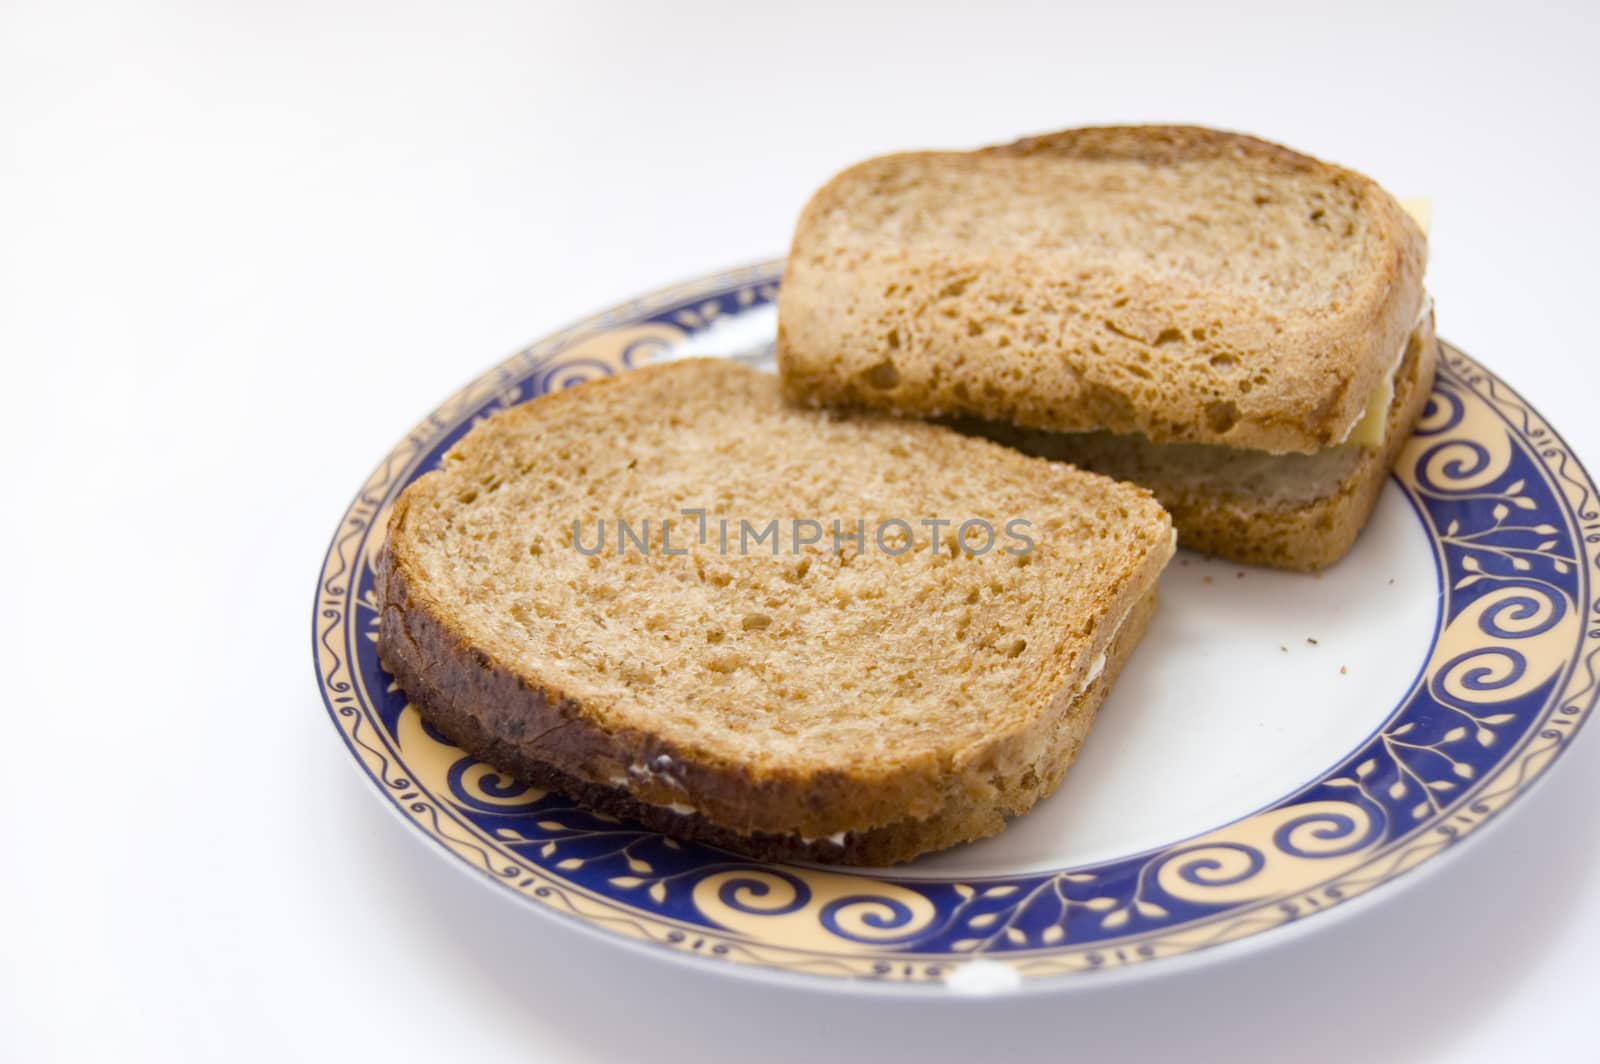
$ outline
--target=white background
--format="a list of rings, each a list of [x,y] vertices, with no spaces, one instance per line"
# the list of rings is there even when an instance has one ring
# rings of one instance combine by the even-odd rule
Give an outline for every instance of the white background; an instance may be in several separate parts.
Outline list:
[[[1252,131],[1369,172],[1398,193],[1435,197],[1432,276],[1442,333],[1510,378],[1597,467],[1594,354],[1596,20],[1585,4],[1458,7],[1387,4],[1101,3],[1087,9],[911,4],[865,12],[849,6],[439,4],[264,1],[254,4],[0,4],[0,336],[7,477],[0,621],[8,681],[0,776],[0,1056],[12,1059],[817,1059],[826,1052],[940,1059],[1594,1060],[1600,957],[1600,741],[1587,734],[1540,789],[1443,872],[1324,932],[1217,968],[1044,999],[929,1006],[751,986],[624,953],[519,909],[450,869],[373,799],[326,720],[311,675],[308,632],[316,570],[339,513],[378,457],[444,395],[515,348],[598,307],[685,276],[780,253],[807,192],[848,161],[900,147],[969,146],[1080,123],[1185,119]]]

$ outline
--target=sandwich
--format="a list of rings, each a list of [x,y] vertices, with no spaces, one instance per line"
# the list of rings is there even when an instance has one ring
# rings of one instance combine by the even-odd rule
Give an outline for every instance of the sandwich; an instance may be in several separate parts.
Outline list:
[[[505,772],[565,795],[588,808],[759,858],[883,865],[995,833],[1057,787],[1155,609],[1158,577],[1174,550],[1171,522],[1147,490],[922,421],[797,409],[782,402],[775,377],[719,359],[659,364],[536,399],[483,421],[397,499],[378,560],[379,657],[426,720],[464,749]]]
[[[944,420],[1034,453],[1144,484],[1170,510],[1182,545],[1235,560],[1304,571],[1332,564],[1354,543],[1430,390],[1439,352],[1423,282],[1427,237],[1396,200],[1366,177],[1255,138],[1191,126],[1079,128],[973,152],[921,152],[876,158],[848,169],[817,192],[800,216],[780,296],[777,355],[785,396],[798,403]]]

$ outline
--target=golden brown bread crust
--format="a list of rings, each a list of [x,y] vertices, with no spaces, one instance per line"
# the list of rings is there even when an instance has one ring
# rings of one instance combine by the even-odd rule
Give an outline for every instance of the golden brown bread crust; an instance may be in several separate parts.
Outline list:
[[[597,784],[566,769],[574,750],[605,742],[593,735],[551,743],[551,738],[571,729],[582,735],[587,723],[578,707],[553,692],[528,690],[469,647],[439,648],[440,625],[379,593],[385,605],[378,646],[380,657],[425,719],[464,751],[520,779],[556,791],[592,810],[640,822],[653,830],[706,843],[761,860],[803,860],[829,864],[886,865],[908,861],[917,855],[993,835],[1003,830],[1008,816],[1021,814],[1057,788],[1077,754],[1099,708],[1154,615],[1158,594],[1154,586],[1134,605],[1108,643],[1104,670],[1058,719],[1049,772],[1026,774],[986,804],[954,799],[928,818],[902,817],[866,830],[845,832],[841,842],[821,836],[732,828],[699,812],[686,813],[638,800],[631,787]],[[742,780],[721,777],[714,784],[731,789],[734,802],[744,801]],[[423,631],[423,643],[384,634],[395,624],[404,632]],[[446,650],[442,658],[432,658],[422,647]]]
[[[1190,161],[1247,157],[1287,172],[1315,172],[1328,165],[1284,146],[1244,134],[1195,126],[1143,125],[1084,127],[1021,138],[1013,143],[980,149],[979,154],[1025,157],[1050,156],[1090,159],[1136,159],[1158,166]]]
[[[690,796],[712,818],[737,833],[784,832],[799,823],[813,836],[830,834],[847,824],[884,824],[903,816],[903,810],[944,804],[943,781],[932,772],[907,771],[874,787],[837,772],[797,776],[754,776],[747,764],[701,761],[651,733],[604,729],[584,709],[580,702],[558,690],[530,685],[475,646],[454,627],[448,608],[418,591],[403,544],[392,532],[406,521],[406,497],[401,496],[391,518],[391,533],[379,555],[376,585],[382,612],[377,650],[385,667],[449,729],[452,721],[475,718],[493,742],[471,751],[494,765],[550,764],[590,786],[603,787],[621,777],[640,798],[666,806]]]
[[[1288,503],[1259,495],[1217,492],[1162,473],[1158,447],[1136,456],[1115,440],[1086,438],[993,426],[984,429],[985,434],[1035,455],[1066,462],[1148,486],[1171,515],[1183,547],[1235,561],[1306,572],[1332,565],[1346,554],[1367,522],[1386,481],[1430,395],[1440,353],[1431,311],[1414,333],[1396,374],[1395,398],[1390,407],[1381,448],[1364,448],[1353,468],[1311,501]]]
[[[575,413],[616,416],[618,396],[693,400],[740,395],[750,379],[763,382],[749,416],[761,411],[792,433],[796,419],[821,434],[865,430],[863,423],[809,415],[781,407],[772,378],[717,361],[649,367],[549,396],[497,416],[474,429],[441,468],[418,479],[397,500],[376,562],[380,658],[431,721],[487,762],[552,783],[582,799],[649,806],[657,823],[675,807],[694,809],[702,838],[714,827],[729,838],[794,837],[824,839],[839,832],[887,832],[867,848],[876,860],[960,831],[973,838],[980,820],[998,831],[1005,811],[1017,812],[1055,780],[1088,723],[1094,706],[1071,696],[1114,637],[1129,641],[1140,624],[1114,625],[1148,594],[1170,556],[1170,522],[1146,491],[1059,466],[1052,468],[928,424],[882,425],[891,438],[990,462],[1013,478],[1047,511],[1073,484],[1085,494],[1075,501],[1090,515],[1096,506],[1121,509],[1126,526],[1099,510],[1111,533],[1128,531],[1104,582],[1073,597],[1081,629],[1059,632],[1073,663],[1035,710],[1031,691],[1018,688],[1029,714],[956,746],[931,738],[914,749],[889,748],[883,760],[855,759],[848,770],[833,758],[770,758],[746,744],[711,743],[645,697],[623,714],[568,678],[582,674],[547,667],[547,658],[522,656],[531,644],[521,636],[501,637],[496,623],[468,615],[478,588],[507,574],[503,569],[482,572],[467,585],[445,578],[472,551],[472,541],[446,537],[448,516],[475,501],[484,482],[474,456],[492,455],[515,484],[526,476],[541,484],[540,457],[517,457],[503,448],[508,438],[532,439],[555,470],[581,466],[537,433]],[[674,406],[659,418],[693,435],[703,429]],[[531,557],[520,539],[496,557]],[[906,826],[937,817],[936,828]],[[1037,571],[1007,564],[1007,575]],[[1040,476],[1061,489],[1038,488]]]
[[[1198,127],[1136,126],[1068,130],[974,152],[920,152],[871,159],[837,176],[812,197],[797,226],[780,300],[778,356],[787,397],[807,405],[868,408],[921,417],[972,417],[1050,431],[1139,432],[1157,442],[1194,442],[1281,452],[1313,453],[1340,442],[1382,380],[1422,306],[1427,239],[1395,200],[1369,178],[1252,137]],[[1237,165],[1239,189],[1287,175],[1317,183],[1345,211],[1370,225],[1359,270],[1318,309],[1273,317],[1227,291],[1176,287],[1130,267],[1108,280],[1099,261],[1076,263],[1049,247],[1025,250],[975,237],[905,240],[900,231],[925,216],[939,178],[954,175],[998,201],[1015,195],[992,166],[1010,159],[1040,170],[1039,163],[1114,160],[1163,169],[1201,161]],[[1223,226],[1241,245],[1274,238]],[[902,200],[913,223],[894,213]],[[985,232],[974,206],[971,228]]]

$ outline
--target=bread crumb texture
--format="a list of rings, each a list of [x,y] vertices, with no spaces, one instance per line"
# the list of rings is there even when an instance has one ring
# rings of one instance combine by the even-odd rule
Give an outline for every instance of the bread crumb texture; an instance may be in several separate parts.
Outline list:
[[[875,158],[841,173],[812,198],[798,224],[780,297],[779,363],[787,395],[806,403],[874,408],[918,416],[968,416],[1057,431],[1140,432],[1153,441],[1211,443],[1279,452],[1314,452],[1340,441],[1391,367],[1422,306],[1426,237],[1394,199],[1368,178],[1254,138],[1195,127],[1111,127],[1072,130],[975,152],[922,152]]]
[[[719,360],[691,360],[636,371],[510,409],[481,424],[397,502],[380,565],[383,659],[426,712],[478,755],[530,775],[546,764],[579,789],[602,787],[649,806],[691,810],[721,834],[792,833],[815,839],[898,824],[896,850],[857,856],[894,859],[994,830],[1057,783],[1099,700],[1081,698],[1093,659],[1111,649],[1117,622],[1150,597],[1172,547],[1169,519],[1147,491],[926,423],[798,410],[781,403],[775,378]],[[721,550],[715,519],[842,521],[844,542]],[[936,553],[923,518],[1029,522],[1030,554],[1009,554],[1005,538],[984,554],[962,552],[947,525]],[[878,548],[872,530],[889,517],[912,524],[911,549],[897,555]],[[616,520],[648,525],[647,548],[616,552]],[[574,538],[592,550],[600,521],[608,528],[601,553],[583,554]],[[684,509],[710,515],[704,543]],[[857,518],[868,523],[866,550],[849,538]],[[906,822],[945,825],[919,836]]]

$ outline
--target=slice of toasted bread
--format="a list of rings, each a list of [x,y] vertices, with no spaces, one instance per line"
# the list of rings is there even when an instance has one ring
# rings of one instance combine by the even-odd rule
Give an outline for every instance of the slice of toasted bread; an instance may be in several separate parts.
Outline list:
[[[799,220],[780,298],[778,357],[786,395],[807,404],[873,408],[922,417],[971,417],[1054,431],[1137,433],[1156,443],[1180,442],[1310,454],[1342,442],[1391,371],[1422,306],[1426,237],[1395,200],[1364,176],[1250,137],[1193,127],[1082,128],[976,152],[924,152],[876,158],[848,169],[815,194]]]
[[[1155,444],[1140,436],[1105,433],[1051,433],[991,423],[962,423],[960,427],[1012,445],[1029,454],[1059,460],[1149,487],[1170,513],[1182,546],[1241,562],[1295,570],[1317,570],[1338,561],[1355,542],[1377,502],[1384,483],[1427,400],[1439,357],[1431,313],[1411,336],[1395,379],[1395,390],[1378,447],[1348,443],[1310,455],[1278,455],[1200,444]]]
[[[473,755],[598,808],[758,856],[882,864],[996,832],[1060,782],[1116,672],[1144,629],[1173,536],[1169,519],[1147,491],[929,424],[797,410],[781,403],[775,378],[722,361],[698,360],[651,367],[549,396],[488,419],[397,500],[379,562],[380,656],[425,717]],[[792,521],[817,520],[820,542],[795,544]],[[956,525],[973,518],[997,531],[991,548],[975,524],[961,548]],[[738,522],[762,532],[776,518],[780,537],[753,543]],[[928,519],[947,520],[936,552]]]

